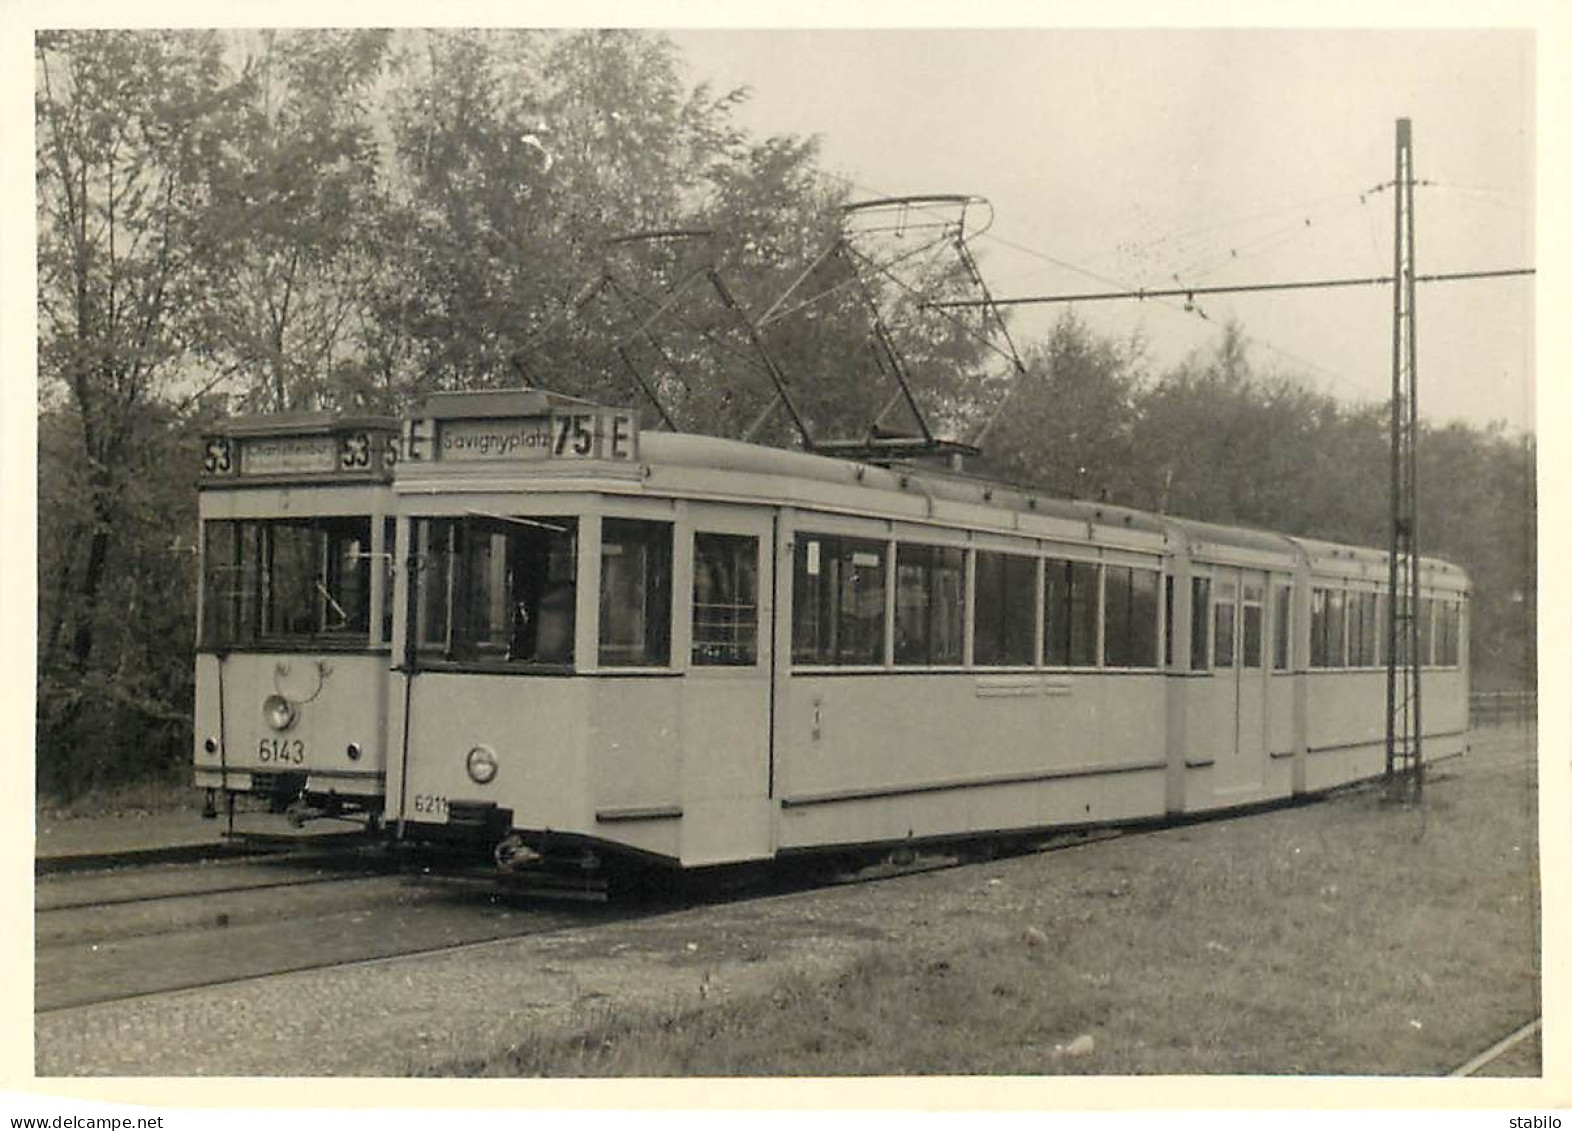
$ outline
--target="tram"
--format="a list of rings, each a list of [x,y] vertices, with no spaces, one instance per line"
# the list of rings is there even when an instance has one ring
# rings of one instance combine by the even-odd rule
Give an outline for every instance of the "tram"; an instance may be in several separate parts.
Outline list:
[[[696,435],[640,431],[636,413],[534,391],[437,394],[413,414],[391,491],[398,541],[388,705],[387,813],[402,838],[483,846],[504,866],[560,865],[594,871],[616,862],[688,868],[1143,820],[1247,806],[1326,790],[1383,771],[1385,553],[1057,498],[918,465],[883,465]],[[1427,558],[1419,566],[1424,748],[1429,761],[1462,751],[1466,740],[1468,577],[1454,565]]]
[[[250,794],[295,817],[352,815],[376,823],[382,814],[386,766],[393,526],[391,482],[398,441],[397,423],[389,418],[296,413],[235,417],[205,437],[199,496],[201,576],[195,680],[195,785],[208,791],[207,815],[215,815],[221,797],[232,818],[236,797]]]

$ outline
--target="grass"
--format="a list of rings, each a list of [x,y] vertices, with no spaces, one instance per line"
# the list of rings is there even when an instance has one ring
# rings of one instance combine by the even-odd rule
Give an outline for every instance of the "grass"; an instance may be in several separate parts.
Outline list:
[[[571,1037],[527,1034],[495,1057],[441,1067],[449,1075],[579,1076],[1145,1073],[1442,1074],[1539,1013],[1534,769],[1482,753],[1430,781],[1422,809],[1384,803],[1373,789],[1306,806],[1180,827],[1048,857],[1026,858],[931,877],[931,930],[876,945],[832,977],[814,980],[789,972],[765,995],[693,1008],[603,1014]],[[884,897],[876,884],[863,898]]]
[[[35,809],[39,819],[57,820],[195,812],[201,810],[204,795],[191,784],[189,768],[182,767],[180,774],[124,783],[71,798],[38,797]]]

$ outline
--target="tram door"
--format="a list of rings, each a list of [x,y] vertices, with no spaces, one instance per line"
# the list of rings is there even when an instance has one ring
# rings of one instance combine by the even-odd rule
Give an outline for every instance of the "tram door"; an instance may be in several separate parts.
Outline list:
[[[775,516],[769,509],[691,503],[689,510],[692,534],[688,661],[683,700],[683,862],[768,856],[773,850],[770,791],[772,726]]]
[[[1259,570],[1218,570],[1214,603],[1214,665],[1219,675],[1232,681],[1233,717],[1232,755],[1219,777],[1219,793],[1249,795],[1262,789],[1268,754],[1268,689],[1269,669],[1265,628],[1267,575]],[[1222,745],[1225,758],[1230,752],[1227,740]]]

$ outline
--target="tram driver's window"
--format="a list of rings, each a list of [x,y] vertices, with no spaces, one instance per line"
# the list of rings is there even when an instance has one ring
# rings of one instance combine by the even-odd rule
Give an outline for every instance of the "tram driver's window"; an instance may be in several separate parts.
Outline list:
[[[264,633],[269,636],[302,636],[312,634],[316,626],[318,552],[310,526],[272,522],[265,530],[263,557],[263,589]]]
[[[671,523],[630,519],[606,518],[602,524],[601,553],[599,663],[610,666],[665,666],[670,664],[672,533]]]
[[[263,633],[270,637],[334,636],[349,642],[366,637],[369,625],[370,524],[367,518],[345,517],[292,521],[268,521],[260,524],[261,544],[260,589]]]
[[[752,536],[697,532],[694,536],[694,569],[692,603],[692,664],[706,666],[750,666],[756,663],[758,628],[758,539]]]
[[[565,666],[573,662],[576,542],[576,520],[570,517],[485,517],[421,520],[414,531],[418,560],[417,638],[422,650],[452,661]]]

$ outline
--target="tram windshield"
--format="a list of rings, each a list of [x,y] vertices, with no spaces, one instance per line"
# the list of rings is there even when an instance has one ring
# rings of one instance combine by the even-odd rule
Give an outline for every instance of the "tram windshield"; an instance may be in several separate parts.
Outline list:
[[[215,520],[205,523],[203,641],[207,647],[301,645],[365,646],[369,641],[371,557],[370,520],[366,516],[299,519]]]
[[[572,665],[576,600],[574,587],[578,522],[573,517],[475,516],[417,520],[414,533],[418,564],[416,638],[418,654],[426,661],[567,667]]]

